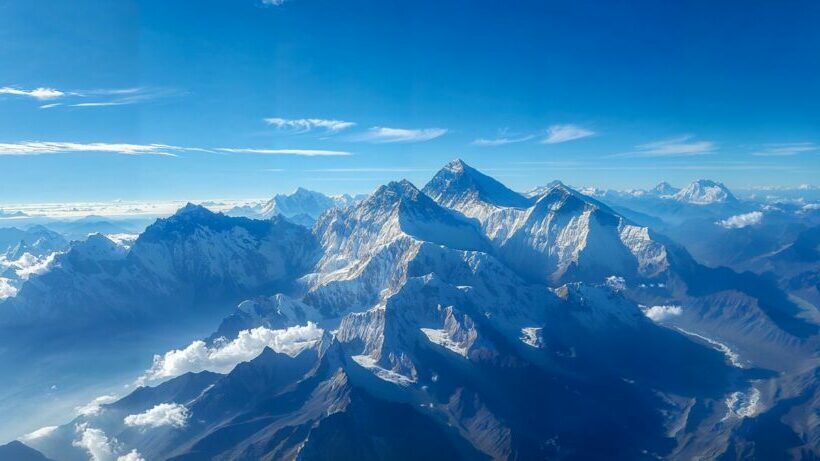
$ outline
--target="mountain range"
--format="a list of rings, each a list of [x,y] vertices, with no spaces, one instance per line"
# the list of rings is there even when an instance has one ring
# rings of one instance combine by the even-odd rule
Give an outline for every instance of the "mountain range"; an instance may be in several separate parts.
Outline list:
[[[86,460],[100,449],[108,459],[565,459],[774,459],[819,457],[817,308],[798,301],[776,280],[763,274],[702,265],[681,245],[631,215],[625,203],[589,196],[559,183],[522,195],[457,159],[444,166],[421,190],[408,181],[391,182],[363,198],[339,204],[297,190],[299,205],[274,197],[257,219],[225,216],[191,204],[150,226],[127,248],[98,233],[56,257],[48,272],[30,277],[15,295],[0,304],[0,328],[57,331],[81,343],[80,332],[175,326],[181,330],[193,318],[220,311],[225,318],[199,340],[179,340],[171,349],[160,349],[126,397],[106,399],[60,419],[64,424],[28,434],[21,440],[56,461]],[[748,207],[717,182],[699,181],[679,191],[664,184],[655,189],[652,204],[673,201],[685,207],[737,209]],[[796,237],[791,246],[766,256],[773,271],[799,258],[803,273],[817,274],[816,234],[809,232]],[[287,220],[301,213],[316,219],[311,228]]]

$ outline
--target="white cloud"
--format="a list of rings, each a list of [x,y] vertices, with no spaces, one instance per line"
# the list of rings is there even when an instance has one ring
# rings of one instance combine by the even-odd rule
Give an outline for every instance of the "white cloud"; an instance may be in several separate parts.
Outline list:
[[[298,149],[265,149],[243,148],[220,148],[215,149],[220,152],[233,153],[258,154],[265,155],[290,155],[314,157],[315,156],[348,156],[353,155],[349,152],[344,151],[326,150]]]
[[[504,145],[523,142],[533,139],[536,136],[532,135],[525,135],[527,136],[515,137],[500,137],[491,139],[481,138],[475,140],[470,143],[473,145],[484,147],[491,147]]]
[[[230,372],[237,364],[256,358],[267,346],[277,352],[295,355],[305,349],[313,346],[322,336],[323,330],[313,323],[309,322],[303,326],[296,326],[285,329],[273,330],[263,327],[241,331],[233,341],[220,341],[211,346],[200,340],[193,342],[183,349],[169,351],[162,355],[155,355],[152,366],[136,381],[141,386],[148,382],[159,381],[175,377],[188,372],[199,372],[204,370],[221,373]]]
[[[0,277],[0,301],[10,297],[16,296],[18,290],[13,283],[11,279]]]
[[[675,138],[653,142],[637,146],[635,151],[622,154],[616,154],[611,157],[662,157],[689,156],[711,154],[716,150],[716,145],[710,141],[693,141],[691,135],[686,135]]]
[[[716,224],[728,229],[737,229],[742,228],[760,223],[764,213],[758,211],[748,213],[735,215],[723,220],[717,222]]]
[[[656,322],[658,322],[674,316],[680,316],[682,313],[682,309],[680,306],[670,305],[659,305],[650,307],[644,311],[644,314],[650,319]]]
[[[447,133],[448,129],[438,128],[412,129],[381,127],[372,127],[365,133],[352,137],[351,140],[378,143],[390,143],[419,142],[428,141],[442,136]]]
[[[109,153],[125,155],[156,155],[175,156],[170,151],[202,150],[159,144],[149,144],[145,145],[124,143],[90,143],[56,142],[25,141],[14,143],[0,143],[0,156],[7,155],[34,155],[57,154],[81,152],[88,152]]]
[[[116,438],[109,438],[102,429],[90,427],[86,422],[75,426],[78,438],[72,441],[72,445],[85,450],[89,456],[89,461],[145,461],[136,449],[134,449],[127,453],[120,455],[124,450]]]
[[[118,457],[116,461],[145,461],[145,460],[136,449],[133,449],[132,451],[124,455]]]
[[[26,442],[32,441],[46,437],[50,435],[56,431],[60,426],[47,426],[36,430],[21,437],[21,441]]]
[[[179,428],[185,426],[189,417],[189,410],[183,405],[172,403],[161,403],[142,413],[129,415],[124,418],[124,425],[134,427],[143,427],[154,428],[164,426],[169,426]]]
[[[178,153],[188,152],[209,153],[230,153],[274,155],[321,156],[346,156],[353,155],[349,152],[329,150],[295,149],[263,149],[241,148],[227,148],[209,149],[194,147],[186,147],[161,144],[100,143],[49,142],[35,141],[25,141],[14,143],[0,143],[0,156],[6,155],[11,156],[36,155],[75,153],[107,153],[123,155],[152,155],[176,157]]]
[[[63,96],[67,93],[51,88],[45,88],[41,87],[30,90],[26,90],[10,87],[0,87],[0,94],[4,94],[34,98],[38,100],[46,100],[58,98]]]
[[[542,143],[547,144],[556,144],[580,139],[596,135],[596,132],[571,124],[561,124],[559,125],[553,125],[548,128],[546,138],[542,140]]]
[[[261,0],[263,5],[278,6],[280,6],[284,4],[286,0]]]
[[[268,124],[282,130],[289,130],[296,133],[303,133],[308,132],[314,129],[323,129],[332,132],[338,132],[346,129],[355,126],[355,122],[341,121],[342,120],[312,118],[300,119],[268,118],[263,120]]]
[[[791,156],[808,152],[816,152],[820,147],[811,142],[801,142],[797,143],[791,143],[771,144],[767,145],[759,151],[752,154],[756,156]]]
[[[98,397],[85,405],[74,408],[79,416],[95,416],[99,414],[102,410],[101,406],[105,404],[111,403],[117,400],[117,397],[114,395],[105,395]]]

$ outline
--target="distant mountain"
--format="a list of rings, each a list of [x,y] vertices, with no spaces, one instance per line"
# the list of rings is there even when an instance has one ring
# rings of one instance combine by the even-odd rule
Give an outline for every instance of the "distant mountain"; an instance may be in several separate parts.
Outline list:
[[[27,214],[20,211],[16,211],[10,212],[0,209],[0,218],[20,218],[29,216]]]
[[[312,226],[323,212],[332,208],[344,208],[352,205],[364,199],[361,195],[354,196],[348,195],[328,196],[318,192],[308,190],[300,187],[291,194],[278,194],[264,204],[249,206],[236,207],[226,212],[227,215],[249,217],[259,219],[267,219],[280,215],[297,224],[308,227]]]
[[[161,219],[147,228],[127,251],[99,233],[77,243],[67,252],[58,256],[51,270],[33,278],[23,285],[16,297],[8,299],[0,310],[0,325],[32,321],[89,322],[145,316],[167,315],[170,306],[175,310],[201,302],[211,305],[266,289],[285,286],[307,270],[318,255],[316,241],[307,230],[279,218],[268,221],[233,218],[213,213],[202,207],[189,204],[168,219]]]
[[[661,182],[653,188],[646,192],[650,194],[658,196],[669,196],[678,193],[680,189],[673,186],[666,182]]]
[[[691,183],[671,196],[672,199],[682,202],[691,204],[702,205],[729,203],[737,202],[737,198],[721,183],[710,180],[701,179]]]
[[[0,460],[17,461],[51,461],[51,460],[38,451],[33,449],[18,441],[13,441],[5,445],[0,446]]]
[[[56,251],[64,251],[68,246],[68,241],[59,234],[45,227],[37,225],[24,230],[16,228],[0,228],[0,255],[10,260],[18,259],[26,253],[39,257],[47,255]]]

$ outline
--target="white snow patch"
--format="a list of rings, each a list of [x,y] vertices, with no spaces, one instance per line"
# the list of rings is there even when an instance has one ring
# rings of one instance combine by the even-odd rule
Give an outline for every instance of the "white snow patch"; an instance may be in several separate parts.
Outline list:
[[[403,386],[408,386],[416,381],[415,380],[394,371],[383,368],[377,364],[375,359],[367,355],[357,355],[351,357],[357,364],[374,373],[379,379]]]
[[[537,348],[543,348],[543,342],[540,335],[542,328],[538,327],[526,327],[521,329],[522,336],[520,338],[522,342],[532,347]]]
[[[677,329],[683,333],[700,339],[710,344],[717,350],[723,353],[733,366],[740,368],[746,368],[746,364],[741,360],[739,355],[726,345],[720,342],[693,332],[688,331],[678,327]]]
[[[724,420],[734,417],[741,418],[753,417],[760,412],[760,400],[761,392],[757,389],[753,387],[747,392],[743,392],[737,391],[730,394],[725,401],[728,410],[723,419]]]
[[[624,291],[626,288],[626,283],[624,278],[619,276],[612,275],[606,278],[605,283],[608,287],[615,291]]]
[[[464,342],[460,342],[456,341],[452,338],[447,330],[443,329],[420,328],[421,331],[427,336],[428,340],[435,344],[442,346],[466,358],[468,351],[468,345]]]

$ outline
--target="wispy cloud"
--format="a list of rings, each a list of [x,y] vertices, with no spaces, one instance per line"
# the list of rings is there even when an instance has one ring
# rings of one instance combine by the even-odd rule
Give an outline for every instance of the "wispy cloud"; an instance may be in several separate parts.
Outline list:
[[[820,148],[819,146],[811,142],[799,142],[797,143],[781,143],[765,145],[763,149],[752,154],[756,156],[791,156],[803,153],[812,152],[817,152]]]
[[[511,144],[516,143],[525,142],[533,139],[536,135],[524,135],[526,136],[514,137],[504,137],[504,136],[491,139],[484,138],[480,138],[475,140],[471,142],[472,145],[484,147],[491,147]]]
[[[311,172],[340,173],[349,173],[353,172],[358,173],[366,173],[370,172],[377,173],[393,173],[416,172],[424,172],[435,171],[435,169],[413,168],[404,168],[398,167],[394,168],[390,167],[381,168],[380,166],[375,168],[328,168],[305,170]]]
[[[0,143],[0,156],[15,156],[56,154],[80,152],[92,152],[109,153],[125,155],[154,155],[175,156],[172,151],[203,151],[203,149],[181,147],[162,144],[140,144],[118,143],[90,143],[56,142],[25,141],[16,143]]]
[[[286,0],[261,0],[262,5],[273,6],[280,6],[284,4]]]
[[[357,125],[353,122],[331,119],[309,118],[296,119],[274,118],[264,118],[264,122],[281,130],[287,130],[296,133],[303,133],[311,131],[315,129],[321,129],[335,133],[352,127]]]
[[[428,141],[445,135],[449,130],[442,128],[409,129],[401,128],[377,127],[372,127],[364,133],[358,135],[351,138],[351,140],[375,143],[398,143],[419,142]]]
[[[353,155],[349,152],[329,150],[295,149],[267,149],[245,148],[218,148],[214,149],[195,147],[187,147],[164,144],[156,144],[106,143],[102,142],[88,143],[64,142],[25,141],[13,143],[0,143],[0,156],[15,156],[78,153],[107,153],[125,155],[155,155],[176,157],[180,153],[192,152],[201,153],[226,153],[272,155],[291,155],[312,157],[317,156],[346,156]]]
[[[253,154],[270,155],[290,155],[314,157],[317,156],[348,156],[353,155],[349,152],[344,151],[326,150],[300,149],[267,149],[245,148],[217,148],[216,151],[228,153]]]
[[[686,135],[678,137],[649,143],[636,146],[636,151],[610,155],[606,157],[632,157],[636,158],[647,157],[665,157],[692,156],[712,154],[717,148],[714,142],[710,141],[694,141],[692,135]]]
[[[46,88],[42,87],[29,90],[22,89],[11,87],[0,87],[0,94],[28,97],[40,100],[46,100],[58,98],[67,94],[62,91],[51,88]]]
[[[42,109],[50,109],[58,107],[102,107],[127,105],[177,94],[177,92],[172,90],[159,88],[132,88],[77,90],[69,91],[43,87],[29,90],[9,86],[0,88],[0,94],[32,98],[41,101],[59,100],[64,101],[45,104],[38,107]],[[83,99],[93,99],[82,103]]]
[[[556,144],[585,138],[596,135],[594,131],[572,124],[551,125],[547,130],[547,135],[541,142],[545,144]]]

